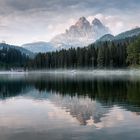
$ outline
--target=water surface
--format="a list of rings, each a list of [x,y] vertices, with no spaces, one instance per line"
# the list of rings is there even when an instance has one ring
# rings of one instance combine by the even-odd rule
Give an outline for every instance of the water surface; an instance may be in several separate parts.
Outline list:
[[[107,74],[95,72],[94,75],[91,71],[87,74],[80,73],[78,75],[75,71],[62,73],[58,72],[52,73],[37,72],[27,73],[1,73],[0,76],[0,140],[44,140],[48,139],[53,140],[102,140],[139,140],[140,138],[140,77],[139,72],[134,74],[131,72],[127,73],[113,72],[114,73],[107,72]]]

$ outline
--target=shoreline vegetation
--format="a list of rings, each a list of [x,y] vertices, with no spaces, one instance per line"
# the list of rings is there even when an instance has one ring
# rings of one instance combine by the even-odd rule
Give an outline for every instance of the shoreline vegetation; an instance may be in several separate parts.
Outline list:
[[[135,68],[139,68],[140,64],[140,37],[131,37],[129,38],[117,41],[100,42],[92,44],[87,47],[81,48],[71,48],[67,50],[62,49],[62,50],[54,52],[42,53],[38,53],[33,60],[29,61],[27,65],[28,69],[60,69],[58,68],[65,69],[85,69],[83,68],[90,69],[116,69]]]
[[[0,69],[3,70],[19,69],[28,70],[42,70],[46,69],[50,70],[61,69],[87,69],[104,69],[102,70],[111,69],[130,69],[135,68],[139,69],[140,65],[140,36],[138,37],[134,36],[136,37],[130,37],[125,39],[110,41],[101,42],[97,42],[86,47],[82,48],[78,47],[79,48],[71,48],[67,50],[63,49],[58,51],[52,52],[42,53],[38,53],[33,59],[17,50],[13,49],[6,49],[4,48],[0,50]]]

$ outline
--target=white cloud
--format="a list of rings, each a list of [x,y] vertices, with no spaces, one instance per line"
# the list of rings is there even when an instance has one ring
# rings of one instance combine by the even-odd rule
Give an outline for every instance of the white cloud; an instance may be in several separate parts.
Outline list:
[[[113,34],[117,34],[121,32],[136,26],[139,26],[140,21],[139,16],[139,7],[140,1],[136,0],[131,1],[125,0],[120,0],[116,1],[112,0],[85,0],[71,0],[46,0],[48,1],[40,0],[4,0],[0,0],[0,30],[1,28],[0,36],[0,40],[6,40],[6,42],[11,43],[20,44],[28,42],[32,42],[35,40],[41,39],[43,41],[48,41],[54,36],[59,33],[65,32],[65,29],[69,28],[70,25],[74,24],[79,17],[83,16],[87,17],[91,21],[95,17],[99,18],[103,22],[110,28]],[[127,3],[123,6],[122,3]]]

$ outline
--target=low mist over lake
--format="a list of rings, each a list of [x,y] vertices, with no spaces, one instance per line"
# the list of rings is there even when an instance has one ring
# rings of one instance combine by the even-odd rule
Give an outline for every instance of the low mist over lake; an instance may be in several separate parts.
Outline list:
[[[140,140],[140,0],[48,0],[0,0],[0,140]]]

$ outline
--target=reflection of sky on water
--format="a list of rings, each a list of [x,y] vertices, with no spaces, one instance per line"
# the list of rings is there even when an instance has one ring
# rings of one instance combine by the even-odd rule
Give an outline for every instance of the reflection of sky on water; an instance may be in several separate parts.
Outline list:
[[[0,137],[4,140],[18,140],[23,138],[27,140],[38,139],[44,140],[48,137],[53,140],[54,139],[58,140],[69,139],[76,139],[89,140],[95,138],[101,140],[105,137],[109,140],[128,139],[128,140],[140,138],[139,132],[140,128],[140,116],[139,91],[139,81],[133,81],[133,78],[128,78],[125,82],[125,79],[114,82],[114,80],[109,81],[103,78],[103,80],[99,79],[91,80],[86,80],[81,83],[82,79],[79,80],[74,78],[70,80],[65,77],[58,77],[50,75],[37,74],[37,75],[32,74],[31,76],[26,75],[18,76],[8,75],[0,80]],[[92,89],[93,84],[97,85]],[[78,87],[75,90],[75,84]]]
[[[65,111],[58,108],[48,101],[38,101],[30,99],[20,98],[16,98],[12,99],[9,99],[4,102],[0,102],[0,111],[1,109],[0,118],[0,127],[4,127],[10,129],[27,129],[25,128],[30,129],[28,128],[35,129],[44,130],[57,128],[65,126],[65,123],[70,126],[72,123],[76,123],[75,119],[70,116],[69,113],[65,112]]]
[[[68,126],[70,127],[82,125],[93,126],[99,129],[111,127],[118,127],[127,125],[130,126],[134,125],[136,126],[140,126],[140,118],[138,114],[134,112],[128,111],[117,106],[108,107],[102,106],[102,104],[96,101],[93,101],[87,97],[86,98],[80,97],[69,97],[71,96],[62,97],[61,95],[55,94],[51,94],[47,93],[48,95],[46,99],[41,97],[39,100],[37,99],[39,96],[36,90],[32,90],[34,91],[28,93],[25,95],[11,98],[3,101],[2,99],[0,102],[0,127],[2,128],[15,129],[24,129],[26,128],[39,129],[40,131],[50,129],[63,128]]]

